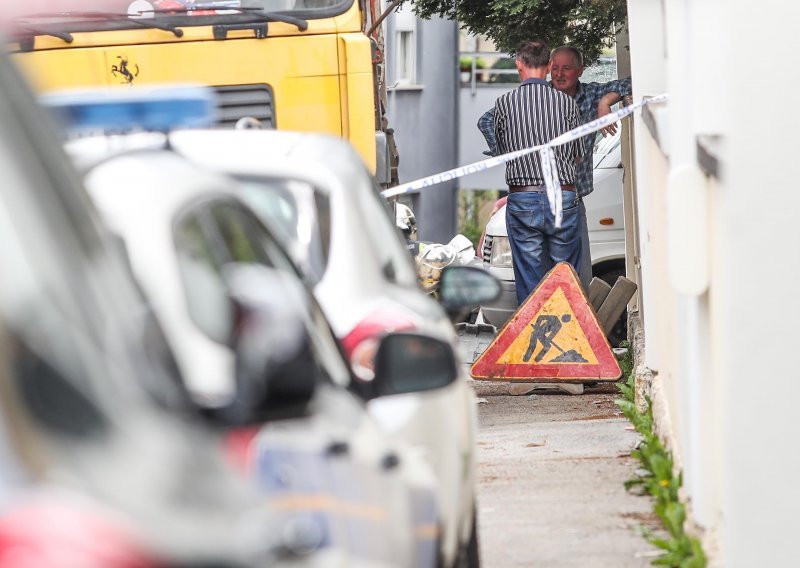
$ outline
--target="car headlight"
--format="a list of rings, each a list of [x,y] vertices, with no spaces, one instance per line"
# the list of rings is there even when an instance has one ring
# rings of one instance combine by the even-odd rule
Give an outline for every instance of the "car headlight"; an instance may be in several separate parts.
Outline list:
[[[508,268],[512,267],[512,255],[508,237],[496,236],[492,239],[491,259],[490,263],[491,266]]]

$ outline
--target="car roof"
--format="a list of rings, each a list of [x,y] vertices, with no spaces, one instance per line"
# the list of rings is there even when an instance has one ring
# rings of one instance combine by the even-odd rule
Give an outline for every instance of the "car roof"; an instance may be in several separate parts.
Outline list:
[[[209,172],[172,151],[160,149],[131,151],[113,156],[98,163],[86,172],[87,189],[97,206],[118,225],[127,225],[126,219],[132,221],[135,216],[140,224],[143,219],[156,223],[170,220],[190,202],[214,195],[235,196],[231,186],[236,182]]]
[[[169,137],[170,146],[192,160],[222,172],[235,172],[240,175],[251,173],[258,176],[271,175],[278,177],[292,177],[315,181],[321,190],[328,191],[328,184],[320,182],[334,178],[341,180],[346,184],[369,175],[363,161],[347,141],[329,135],[268,130],[199,130],[194,129],[172,132]]]
[[[125,134],[113,134],[109,135],[101,134],[68,139],[64,144],[64,149],[71,159],[73,163],[80,172],[85,172],[105,161],[115,156],[121,156],[137,150],[158,149],[165,149],[167,140],[165,133],[148,131]]]
[[[252,142],[259,145],[259,155],[263,158],[263,151],[268,149],[270,158],[283,157],[289,158],[298,156],[325,157],[330,151],[338,152],[345,148],[349,148],[349,144],[341,138],[323,134],[288,131],[253,129],[249,130],[233,129],[185,129],[171,132],[169,136],[171,143],[192,144],[197,146],[208,145],[221,155],[231,154],[238,155],[242,149],[238,147],[243,144],[243,140]]]

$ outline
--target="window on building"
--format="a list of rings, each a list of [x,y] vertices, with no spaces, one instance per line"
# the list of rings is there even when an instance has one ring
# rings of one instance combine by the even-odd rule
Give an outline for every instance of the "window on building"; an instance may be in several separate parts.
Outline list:
[[[396,12],[395,21],[396,56],[395,65],[395,81],[398,86],[417,85],[417,62],[416,58],[417,44],[417,19],[409,4],[405,4]]]

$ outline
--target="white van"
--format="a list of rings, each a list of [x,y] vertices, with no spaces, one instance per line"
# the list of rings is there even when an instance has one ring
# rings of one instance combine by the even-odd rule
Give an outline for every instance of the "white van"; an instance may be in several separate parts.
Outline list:
[[[585,198],[591,252],[593,275],[613,285],[617,278],[625,275],[625,237],[623,207],[623,169],[621,157],[621,127],[614,136],[600,137],[594,148],[594,191]],[[505,197],[488,222],[480,250],[484,265],[502,284],[502,294],[496,302],[480,307],[483,321],[498,327],[502,326],[518,308],[510,248],[506,224]],[[626,324],[624,315],[609,335],[610,342],[615,346],[626,337]]]

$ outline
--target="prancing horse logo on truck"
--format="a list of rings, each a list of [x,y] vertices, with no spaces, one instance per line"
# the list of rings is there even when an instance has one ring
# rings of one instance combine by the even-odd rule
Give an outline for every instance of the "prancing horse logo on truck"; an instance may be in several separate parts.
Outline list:
[[[127,55],[116,56],[120,63],[111,66],[111,70],[113,77],[122,76],[123,80],[123,83],[132,84],[135,78],[138,77],[139,71],[138,64],[134,64],[135,71],[130,69]]]

